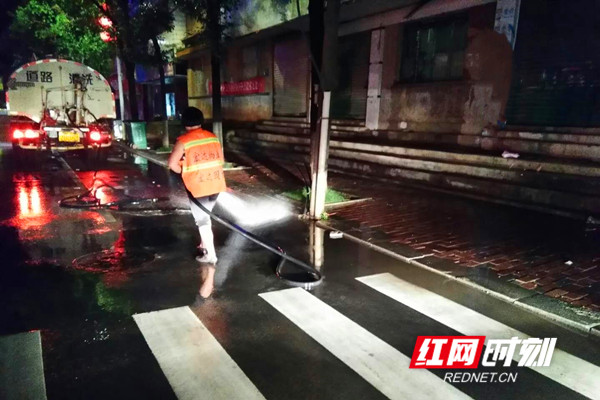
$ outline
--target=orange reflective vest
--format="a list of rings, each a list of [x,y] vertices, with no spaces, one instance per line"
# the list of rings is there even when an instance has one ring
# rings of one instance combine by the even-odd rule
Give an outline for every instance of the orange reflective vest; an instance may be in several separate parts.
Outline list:
[[[184,158],[182,161],[182,178],[186,187],[194,197],[203,197],[212,195],[226,190],[226,185],[224,177],[223,168],[224,159],[222,147],[216,136],[210,132],[202,129],[198,129],[186,133],[177,140],[184,145]]]

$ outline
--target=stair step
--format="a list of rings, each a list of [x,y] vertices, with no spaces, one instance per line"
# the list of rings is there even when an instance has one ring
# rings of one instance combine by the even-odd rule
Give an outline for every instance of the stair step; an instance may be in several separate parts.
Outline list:
[[[336,143],[332,141],[330,149],[330,157],[349,160],[356,162],[367,162],[394,169],[398,168],[431,173],[440,173],[467,176],[504,182],[509,182],[520,185],[539,189],[550,188],[560,188],[561,192],[565,191],[596,196],[600,196],[600,179],[583,176],[563,174],[535,170],[509,169],[495,165],[477,165],[462,163],[453,163],[443,159],[406,158],[391,154],[377,154],[335,147]],[[310,142],[307,138],[296,138],[267,134],[254,137],[238,137],[234,140],[236,144],[247,145],[249,149],[261,148],[275,150],[282,152],[291,151],[308,151]]]
[[[335,119],[331,119],[331,123],[334,125],[344,126],[355,127],[365,127],[365,121],[363,120],[353,120]]]
[[[309,118],[305,117],[296,117],[290,116],[292,117],[277,116],[273,116],[269,119],[272,121],[291,122],[300,122],[307,123]]]
[[[527,140],[549,142],[570,143],[579,144],[600,145],[600,135],[592,134],[580,134],[558,133],[527,131],[497,131],[494,136],[495,137],[506,139],[512,139]]]
[[[262,125],[278,126],[285,127],[292,127],[299,128],[297,127],[305,128],[309,128],[310,124],[307,122],[303,120],[293,121],[284,121],[269,119],[271,120],[264,120],[259,123]]]
[[[352,142],[333,139],[330,142],[330,147],[350,151],[380,154],[397,157],[430,160],[436,160],[449,163],[477,166],[517,171],[534,171],[540,173],[553,173],[563,175],[568,175],[592,177],[600,177],[600,166],[554,161],[543,161],[520,159],[506,159],[497,155],[469,153],[462,151],[434,150],[408,147],[404,146],[392,146],[358,142]],[[260,141],[287,143],[310,143],[310,138],[305,135],[274,132],[238,131],[237,136],[248,138]]]
[[[303,143],[310,144],[310,138],[303,135],[296,135],[266,132],[247,131],[237,133],[234,137],[249,139],[256,141],[272,142],[289,143],[291,144],[296,143]]]
[[[360,133],[368,131],[367,127],[361,126],[341,125],[336,123],[332,121],[330,128],[332,131],[345,132],[353,132]]]
[[[259,131],[265,131],[277,133],[295,134],[308,135],[310,130],[307,128],[292,126],[294,127],[286,126],[282,126],[266,124],[257,124],[255,129]]]

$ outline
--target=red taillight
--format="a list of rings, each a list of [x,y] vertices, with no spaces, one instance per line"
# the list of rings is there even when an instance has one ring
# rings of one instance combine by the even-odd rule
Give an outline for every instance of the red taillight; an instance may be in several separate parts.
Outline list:
[[[100,133],[101,132],[96,131],[92,131],[91,133],[90,131],[90,139],[93,141],[99,141],[103,138],[102,137]]]
[[[37,130],[29,129],[15,129],[12,136],[14,140],[21,139],[34,139],[39,138],[39,133]]]
[[[27,129],[24,134],[25,138],[30,139],[38,138],[39,136],[39,132],[29,129]]]

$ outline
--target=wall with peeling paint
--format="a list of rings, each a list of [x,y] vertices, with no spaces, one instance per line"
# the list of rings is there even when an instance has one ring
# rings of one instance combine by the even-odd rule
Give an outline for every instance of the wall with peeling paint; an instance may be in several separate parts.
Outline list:
[[[402,129],[419,132],[450,132],[464,134],[478,135],[487,127],[495,126],[498,120],[502,120],[510,87],[512,55],[512,49],[504,36],[493,31],[495,4],[489,4],[468,10],[469,26],[462,80],[419,83],[397,83],[398,72],[402,59],[399,48],[404,38],[401,25],[387,27],[385,34],[386,39],[383,67],[382,97],[379,124],[379,130],[397,130]]]
[[[252,122],[272,118],[272,87],[273,83],[272,76],[272,41],[266,41],[259,44],[241,45],[230,44],[226,47],[222,61],[223,68],[222,75],[222,82],[235,82],[260,76],[265,78],[264,93],[245,95],[222,95],[222,105],[223,119],[231,121],[239,121]],[[206,118],[212,118],[212,103],[209,88],[211,73],[210,58],[208,54],[202,54],[189,62],[188,77],[188,102],[190,106],[196,107],[203,111]],[[245,49],[253,46],[257,48],[257,66],[255,76],[250,76],[245,70],[240,56]]]

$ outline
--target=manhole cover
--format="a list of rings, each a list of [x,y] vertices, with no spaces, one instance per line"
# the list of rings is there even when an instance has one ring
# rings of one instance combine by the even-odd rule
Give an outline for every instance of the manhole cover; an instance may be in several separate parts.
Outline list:
[[[93,272],[131,271],[139,269],[146,263],[154,260],[155,256],[153,253],[141,250],[130,250],[116,249],[114,250],[106,250],[85,255],[75,259],[72,264],[75,269]]]

